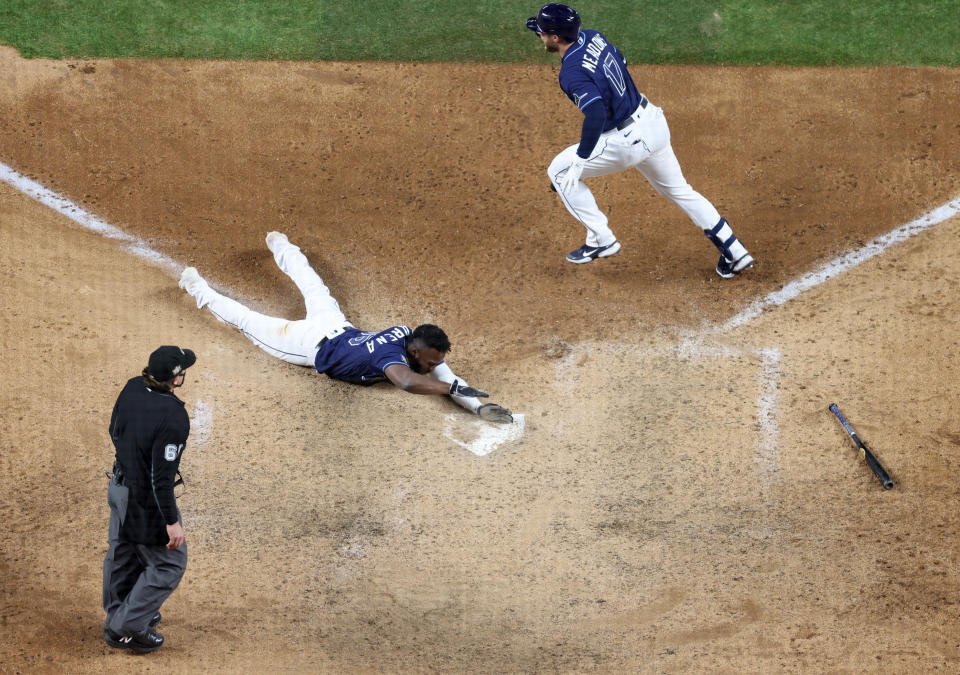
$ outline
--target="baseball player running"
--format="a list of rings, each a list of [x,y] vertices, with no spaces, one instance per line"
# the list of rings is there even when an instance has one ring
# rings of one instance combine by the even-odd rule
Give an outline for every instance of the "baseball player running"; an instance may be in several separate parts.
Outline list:
[[[670,142],[670,133],[663,111],[638,92],[620,52],[600,32],[580,28],[580,17],[574,9],[562,4],[551,3],[543,6],[536,17],[528,18],[526,26],[540,37],[547,51],[561,55],[560,87],[584,114],[580,143],[567,148],[554,158],[547,171],[552,184],[568,211],[587,228],[586,244],[565,256],[571,263],[582,264],[618,253],[622,247],[609,227],[607,218],[599,209],[592,193],[581,179],[610,174],[633,167],[642,173],[658,193],[670,199],[703,231],[721,253],[715,272],[723,278],[730,278],[753,266],[754,260],[713,205],[686,182]]]
[[[412,330],[406,326],[395,326],[376,332],[361,331],[348,322],[338,304],[299,248],[282,233],[270,231],[265,238],[279,268],[293,280],[304,297],[307,318],[293,321],[262,315],[213,290],[192,266],[183,269],[179,286],[196,300],[198,308],[206,307],[219,320],[238,329],[260,348],[272,355],[289,363],[310,367],[335,379],[353,383],[366,384],[387,380],[407,392],[428,395],[448,395],[458,404],[488,421],[507,423],[514,421],[511,412],[497,404],[480,402],[489,395],[473,388],[454,374],[444,360],[451,345],[445,333],[435,325],[423,324]]]

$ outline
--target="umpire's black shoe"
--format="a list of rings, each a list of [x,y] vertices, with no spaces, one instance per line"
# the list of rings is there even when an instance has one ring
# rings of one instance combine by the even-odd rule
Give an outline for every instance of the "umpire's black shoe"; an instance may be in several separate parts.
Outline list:
[[[148,623],[148,628],[155,628],[162,620],[162,614],[157,611]],[[109,645],[112,639],[115,641],[119,636],[112,631],[105,627],[104,630],[104,639]],[[110,645],[114,647],[118,645]]]
[[[157,632],[152,628],[148,628],[143,631],[126,635],[120,635],[109,629],[104,629],[104,641],[110,646],[119,649],[126,649],[138,653],[149,653],[158,649],[163,645],[164,639],[162,635]]]

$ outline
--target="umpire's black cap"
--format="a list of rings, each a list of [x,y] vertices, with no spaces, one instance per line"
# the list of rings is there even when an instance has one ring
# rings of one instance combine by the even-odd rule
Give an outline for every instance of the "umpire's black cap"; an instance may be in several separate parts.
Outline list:
[[[159,382],[166,382],[171,380],[196,362],[195,353],[189,349],[183,349],[177,346],[161,346],[150,355],[147,369],[150,376]]]

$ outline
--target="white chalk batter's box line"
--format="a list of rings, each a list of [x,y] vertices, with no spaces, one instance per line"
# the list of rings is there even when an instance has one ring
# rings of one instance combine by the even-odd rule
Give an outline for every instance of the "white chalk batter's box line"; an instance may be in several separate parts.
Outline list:
[[[888,248],[955,216],[960,212],[960,196],[891,231],[874,239],[862,247],[822,265],[758,300],[720,326],[708,327],[702,334],[723,333],[733,330],[759,316],[768,309],[779,306],[851,268],[876,256]],[[47,206],[84,227],[111,239],[119,240],[129,252],[154,264],[167,269],[176,277],[185,265],[152,249],[143,241],[124,232],[64,197],[0,162],[0,179],[35,200]],[[495,433],[483,422],[475,421],[478,436],[469,442],[456,439],[450,422],[444,432],[447,438],[478,456],[488,454],[501,444],[521,438],[524,428],[522,415],[517,415],[515,423]],[[694,353],[702,346],[697,336],[680,344],[679,350],[692,349]],[[765,450],[769,458],[776,452],[774,448]],[[564,361],[570,360],[578,350],[573,350]],[[771,357],[769,353],[765,356],[768,364]],[[761,408],[770,405],[761,401]],[[779,373],[779,367],[772,367],[775,372]]]
[[[670,343],[651,347],[592,341],[586,341],[575,346],[568,343],[562,342],[570,351],[556,362],[554,383],[557,388],[568,393],[577,389],[575,365],[578,360],[595,352],[612,356],[627,356],[636,360],[654,357],[668,357],[683,362],[701,362],[707,358],[720,359],[742,356],[756,356],[760,362],[761,391],[756,402],[756,422],[759,433],[757,461],[764,467],[771,481],[778,470],[779,430],[777,407],[781,370],[781,353],[778,348],[734,347],[723,344],[706,343],[703,335],[687,337],[678,343]]]

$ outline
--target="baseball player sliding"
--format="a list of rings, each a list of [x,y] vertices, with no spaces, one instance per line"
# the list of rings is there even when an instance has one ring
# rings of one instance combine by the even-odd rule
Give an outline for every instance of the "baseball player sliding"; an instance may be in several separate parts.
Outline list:
[[[213,290],[192,266],[183,269],[179,286],[196,300],[198,308],[206,307],[219,320],[238,329],[260,348],[274,356],[292,364],[310,367],[335,379],[361,384],[387,380],[407,392],[428,395],[448,395],[458,404],[488,421],[507,423],[514,421],[511,412],[497,404],[480,402],[489,395],[472,387],[454,374],[444,360],[451,345],[445,333],[435,325],[423,324],[412,330],[406,326],[394,326],[378,332],[363,332],[347,321],[338,304],[298,247],[290,243],[285,234],[270,231],[265,238],[277,264],[294,282],[304,297],[306,308],[306,319],[292,321],[262,315]]]
[[[528,18],[526,26],[540,37],[547,51],[561,55],[560,87],[584,114],[580,143],[567,148],[555,157],[548,170],[551,183],[570,213],[587,228],[586,244],[566,256],[569,262],[581,264],[616,254],[621,247],[589,189],[581,179],[606,175],[634,167],[644,175],[657,192],[673,201],[702,230],[721,253],[715,272],[723,278],[730,278],[751,267],[754,260],[713,205],[686,182],[670,142],[670,133],[663,111],[638,92],[620,52],[600,32],[580,28],[580,16],[570,6],[554,3],[543,6],[536,17]]]

